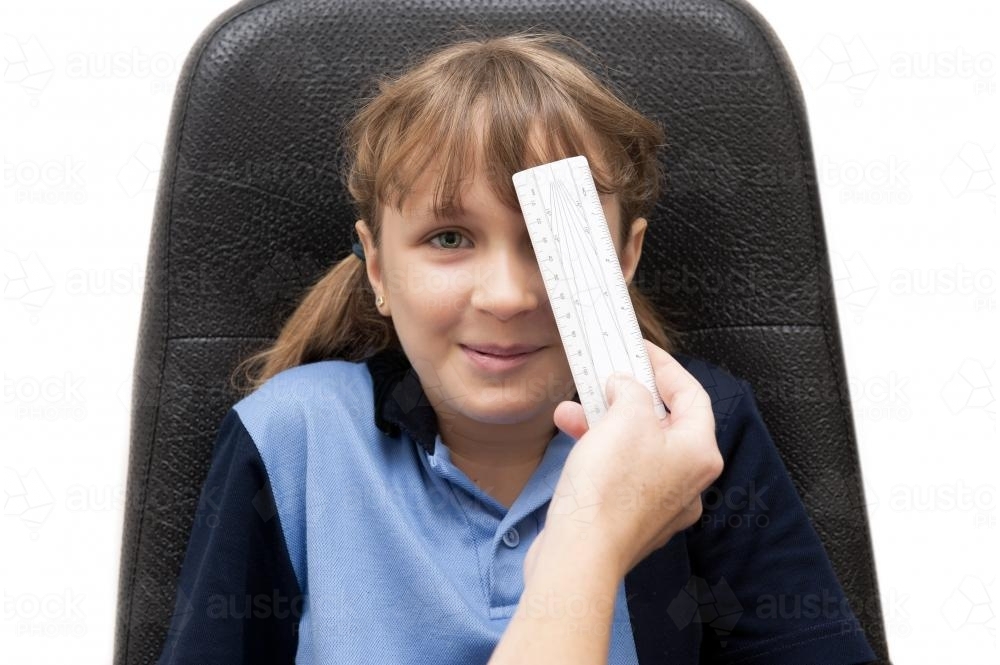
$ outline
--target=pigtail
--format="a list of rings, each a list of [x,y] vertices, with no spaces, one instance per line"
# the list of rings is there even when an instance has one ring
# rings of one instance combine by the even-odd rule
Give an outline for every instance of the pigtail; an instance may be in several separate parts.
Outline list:
[[[249,394],[282,370],[304,364],[329,359],[341,359],[356,362],[392,345],[399,344],[390,320],[379,313],[374,304],[374,296],[362,261],[352,254],[342,260],[307,290],[271,346],[243,360],[232,374],[230,384],[241,395]]]

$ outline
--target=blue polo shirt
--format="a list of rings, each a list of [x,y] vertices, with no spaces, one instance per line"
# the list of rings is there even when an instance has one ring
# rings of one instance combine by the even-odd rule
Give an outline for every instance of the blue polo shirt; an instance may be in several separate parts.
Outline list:
[[[438,421],[404,352],[389,349],[358,363],[330,359],[284,370],[233,406],[221,422],[178,583],[176,603],[159,664],[258,663],[485,664],[510,621],[523,589],[522,558],[544,524],[548,505],[574,439],[561,431],[552,438],[537,469],[509,510],[479,488],[454,464],[436,429]],[[620,665],[721,663],[735,665],[860,664],[875,659],[760,415],[750,385],[700,358],[673,354],[711,394],[725,471],[703,495],[704,517],[637,565],[618,585],[608,663]],[[585,610],[572,604],[548,609],[570,613]]]

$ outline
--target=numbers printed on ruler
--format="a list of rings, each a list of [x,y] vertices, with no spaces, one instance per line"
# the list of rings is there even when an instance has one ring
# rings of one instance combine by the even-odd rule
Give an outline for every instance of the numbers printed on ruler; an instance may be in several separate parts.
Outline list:
[[[587,160],[584,156],[576,156],[531,168],[514,174],[513,181],[581,402],[590,427],[594,426],[608,410],[604,389],[610,375],[615,372],[627,372],[649,388],[658,416],[665,417],[666,411],[656,388],[652,370],[613,242]]]

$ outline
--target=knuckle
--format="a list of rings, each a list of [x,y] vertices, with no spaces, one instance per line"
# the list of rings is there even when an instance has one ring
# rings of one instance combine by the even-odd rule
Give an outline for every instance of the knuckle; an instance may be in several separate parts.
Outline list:
[[[725,467],[725,462],[720,451],[716,448],[710,457],[709,464],[709,472],[713,475],[713,479],[718,477],[721,474]]]
[[[703,505],[700,496],[696,496],[694,500],[690,502],[684,514],[683,522],[685,527],[690,526],[698,522],[701,518],[703,514]]]

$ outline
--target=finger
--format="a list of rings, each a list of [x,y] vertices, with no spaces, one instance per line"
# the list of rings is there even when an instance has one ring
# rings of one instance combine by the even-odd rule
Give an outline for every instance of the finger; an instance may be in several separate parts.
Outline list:
[[[648,340],[644,339],[657,386],[661,397],[670,409],[675,419],[685,412],[694,409],[711,409],[711,401],[700,382],[691,374],[671,355]]]
[[[644,339],[658,390],[664,402],[670,410],[664,426],[690,428],[694,431],[704,432],[709,431],[714,432],[715,423],[711,400],[701,383],[691,374],[671,355],[648,340]]]
[[[553,422],[559,429],[575,439],[579,439],[588,431],[589,427],[584,410],[581,404],[574,401],[563,401],[558,404],[553,415]]]
[[[654,398],[647,387],[641,383],[633,376],[624,372],[617,371],[612,373],[608,378],[606,385],[606,396],[609,406],[608,413],[625,418],[631,418],[654,414]]]

